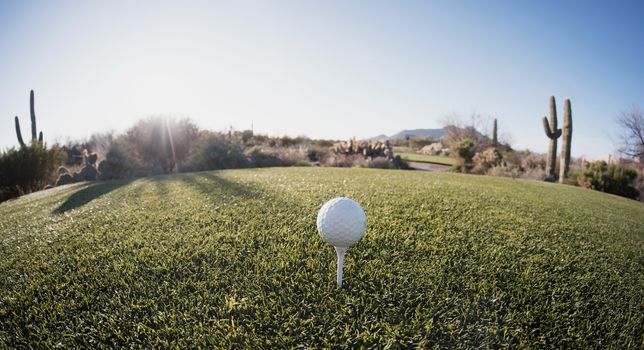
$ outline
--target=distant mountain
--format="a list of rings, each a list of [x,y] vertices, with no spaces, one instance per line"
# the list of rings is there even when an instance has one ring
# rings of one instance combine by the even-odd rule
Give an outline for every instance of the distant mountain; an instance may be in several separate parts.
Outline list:
[[[381,134],[374,137],[369,138],[366,140],[373,141],[380,141],[389,139],[389,136],[388,136],[384,134]]]
[[[393,135],[389,136],[383,134],[367,139],[370,140],[388,140],[403,139],[409,136],[410,137],[414,136],[434,138],[436,139],[441,138],[444,134],[443,129],[413,129],[411,130],[403,130]]]

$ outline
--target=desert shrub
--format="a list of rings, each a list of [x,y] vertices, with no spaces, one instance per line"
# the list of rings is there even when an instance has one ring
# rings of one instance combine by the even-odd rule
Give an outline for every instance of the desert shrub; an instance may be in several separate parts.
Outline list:
[[[332,147],[335,142],[336,141],[330,140],[318,139],[313,142],[313,144],[316,148],[321,149],[328,148]]]
[[[95,153],[91,153],[86,156],[86,163],[88,164],[95,165],[98,158],[97,154]]]
[[[307,150],[307,156],[309,161],[314,162],[321,161],[326,158],[329,154],[331,152],[329,148],[320,148],[316,146],[312,147]]]
[[[66,160],[65,165],[70,166],[80,166],[83,161],[83,149],[85,149],[85,145],[78,142],[75,143],[69,142],[65,145],[61,147],[62,151],[66,153]]]
[[[91,164],[87,164],[82,168],[80,172],[76,173],[73,174],[73,178],[75,182],[84,181],[94,181],[98,179],[99,174],[95,166]]]
[[[524,170],[533,169],[545,169],[546,163],[545,155],[527,152],[521,159],[521,165]]]
[[[250,158],[251,166],[258,167],[271,167],[282,166],[283,164],[282,160],[279,158],[278,154],[275,150],[271,148],[254,147],[249,149],[244,153]]]
[[[272,151],[277,155],[281,162],[283,166],[290,166],[294,165],[297,161],[308,161],[308,151],[304,148],[299,147],[297,148],[279,148]]]
[[[494,166],[489,169],[487,174],[493,176],[507,177],[516,178],[520,177],[522,174],[520,167],[502,162],[501,164]]]
[[[306,146],[310,145],[312,141],[308,137],[304,136],[291,137],[287,136],[284,136],[279,139],[279,146],[286,148],[288,148],[296,146]]]
[[[472,172],[479,174],[484,174],[491,168],[495,166],[499,165],[502,159],[501,153],[495,148],[489,148],[482,152],[477,152],[472,159],[473,167]]]
[[[115,137],[112,132],[100,133],[92,134],[89,138],[82,140],[69,140],[60,148],[68,154],[66,164],[68,167],[81,166],[86,163],[88,155],[96,154],[97,160],[102,159],[109,149]]]
[[[72,175],[68,173],[64,173],[59,175],[55,183],[55,186],[59,186],[68,184],[72,183],[76,182],[75,181]]]
[[[320,165],[327,167],[366,167],[367,160],[365,160],[363,156],[359,154],[346,155],[330,153],[320,160]]]
[[[403,170],[407,170],[411,169],[411,168],[406,160],[402,159],[400,155],[396,155],[392,160],[392,162],[393,168]]]
[[[71,182],[89,181],[96,181],[99,177],[99,173],[96,166],[96,162],[98,158],[97,153],[89,153],[86,148],[83,152],[83,162],[85,165],[81,168],[79,172],[72,173],[70,182],[70,177],[64,175],[70,175],[70,172],[65,168],[61,167],[65,172],[61,174],[61,170],[59,167],[59,177],[56,182],[56,186],[67,184]]]
[[[66,157],[64,152],[56,145],[50,148],[38,142],[33,142],[29,145],[17,148],[11,148],[0,155],[0,201],[2,201],[22,195],[43,189],[47,185],[54,183],[57,175],[57,170],[58,166],[64,163]]]
[[[189,156],[183,170],[196,171],[220,169],[239,168],[246,167],[248,163],[242,149],[241,145],[220,133],[206,132],[202,132],[195,144],[193,150]]]
[[[529,169],[524,169],[520,176],[521,178],[540,181],[544,181],[546,178],[546,174],[544,169],[540,168],[527,168]]]
[[[587,167],[577,176],[577,183],[579,186],[634,199],[638,198],[640,192],[632,185],[637,177],[637,172],[633,169],[613,164],[608,164],[604,161],[590,162]]]
[[[364,167],[371,168],[386,169],[390,169],[394,168],[394,167],[391,161],[384,157],[377,157],[367,161],[363,166]]]
[[[121,141],[128,144],[127,148],[133,153],[133,158],[138,158],[145,168],[152,172],[156,169],[160,169],[165,173],[172,172],[184,162],[186,162],[189,155],[199,134],[199,129],[190,119],[177,119],[170,117],[151,117],[146,119],[141,120],[126,132]]]
[[[251,138],[247,141],[244,142],[245,147],[251,147],[264,144],[266,143],[269,137],[266,135],[257,134],[253,134]],[[245,137],[243,133],[242,136],[242,141],[243,141]]]
[[[333,166],[342,167],[363,167],[367,161],[368,160],[365,160],[363,156],[359,154],[355,154],[351,155],[340,155],[337,158],[336,164]]]
[[[253,137],[253,131],[251,130],[244,130],[241,135],[242,141],[245,144],[249,143]]]
[[[132,159],[126,151],[124,151],[121,145],[117,143],[111,145],[105,156],[105,159],[99,163],[98,167],[99,177],[102,180],[106,180],[126,178],[132,176],[136,161]]]
[[[458,163],[452,168],[461,172],[468,172],[472,169],[473,165],[473,158],[476,152],[475,144],[471,139],[466,139],[459,142],[452,147],[452,155],[457,159]]]

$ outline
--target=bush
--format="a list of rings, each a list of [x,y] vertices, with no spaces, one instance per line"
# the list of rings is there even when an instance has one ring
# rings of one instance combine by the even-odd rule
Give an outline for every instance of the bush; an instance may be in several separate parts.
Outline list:
[[[367,162],[362,155],[358,154],[348,155],[344,155],[329,153],[325,158],[320,161],[321,165],[327,167],[365,167]]]
[[[529,169],[525,169],[523,173],[520,176],[521,178],[526,179],[541,181],[544,181],[546,178],[546,174],[544,169],[538,168],[533,168]]]
[[[462,172],[468,172],[472,169],[473,165],[473,158],[476,152],[475,144],[471,139],[466,139],[456,144],[452,147],[452,153],[459,162],[452,169]]]
[[[546,159],[544,155],[527,152],[521,159],[521,165],[524,170],[533,169],[539,169],[545,171],[546,165]]]
[[[317,146],[308,149],[307,154],[308,159],[312,162],[321,161],[325,159],[328,155],[330,152],[329,148],[318,148]]]
[[[491,168],[500,164],[502,157],[499,151],[495,148],[489,148],[482,152],[477,152],[472,159],[473,167],[472,172],[480,174],[484,174]]]
[[[308,161],[308,154],[307,150],[301,147],[296,148],[279,148],[274,150],[281,162],[283,166],[291,166],[295,164],[300,161]]]
[[[582,170],[581,174],[577,175],[577,182],[579,186],[634,199],[638,199],[639,191],[631,185],[637,177],[637,172],[630,168],[623,167],[613,164],[608,164],[604,161],[590,162],[586,169]]]
[[[278,156],[277,152],[269,148],[265,149],[261,147],[254,147],[246,151],[246,155],[250,158],[250,165],[256,167],[271,167],[282,166],[283,164],[282,160]]]
[[[519,178],[522,174],[521,168],[517,166],[504,163],[499,164],[501,165],[494,166],[488,170],[488,175],[495,176],[504,177]]]
[[[400,155],[396,155],[393,159],[392,162],[393,168],[403,170],[407,170],[411,169],[411,168],[406,160],[402,159]]]
[[[366,162],[366,164],[362,166],[369,168],[388,169],[392,169],[395,167],[394,166],[391,161],[384,157],[377,157]]]
[[[202,132],[195,144],[194,148],[187,160],[184,170],[195,171],[212,170],[219,169],[240,168],[245,167],[249,164],[242,150],[241,145],[231,140],[224,135],[219,133],[207,132]]]
[[[38,142],[32,142],[30,145],[21,147],[17,149],[13,148],[10,149],[0,155],[0,201],[2,201],[22,195],[43,189],[46,186],[54,183],[56,176],[58,166],[64,163],[65,159],[65,154],[58,146],[54,146],[48,149],[46,146]]]
[[[68,184],[73,183],[75,182],[73,176],[68,173],[63,173],[62,175],[61,173],[56,181],[55,186],[59,186]]]
[[[198,138],[199,130],[197,126],[189,119],[179,119],[160,117],[151,117],[140,121],[128,130],[124,136],[120,138],[120,141],[127,144],[128,151],[133,153],[132,157],[139,159],[142,164],[149,172],[158,169],[166,173],[172,172],[184,162],[192,151],[194,140]]]
[[[112,144],[106,155],[104,160],[100,162],[98,166],[99,178],[102,180],[106,180],[126,178],[133,175],[133,169],[135,162],[122,148],[119,144]]]
[[[87,164],[82,168],[80,172],[76,173],[73,175],[73,179],[75,182],[86,181],[94,181],[98,179],[99,174],[95,166],[91,164]]]
[[[313,142],[313,143],[315,147],[319,149],[323,149],[325,148],[327,149],[332,147],[335,142],[331,140],[319,139],[318,139]]]

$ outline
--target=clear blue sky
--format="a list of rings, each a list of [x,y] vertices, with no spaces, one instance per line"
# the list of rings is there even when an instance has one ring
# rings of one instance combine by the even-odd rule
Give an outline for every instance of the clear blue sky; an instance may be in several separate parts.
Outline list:
[[[618,131],[613,118],[633,104],[644,105],[644,2],[638,1],[245,1],[198,2],[194,1],[0,1],[0,148],[17,145],[12,117],[20,116],[24,135],[29,133],[28,90],[35,89],[38,126],[48,141],[85,137],[95,132],[126,129],[142,116],[165,114],[189,117],[203,127],[218,130],[231,126],[237,129],[248,129],[253,122],[256,132],[328,138],[368,137],[383,133],[392,134],[402,129],[441,127],[441,117],[455,113],[466,117],[475,112],[498,119],[501,130],[511,135],[515,148],[546,152],[547,141],[539,119],[548,112],[548,96],[556,95],[560,114],[564,96],[572,99],[574,124],[573,155],[601,156],[616,150],[611,139]]]

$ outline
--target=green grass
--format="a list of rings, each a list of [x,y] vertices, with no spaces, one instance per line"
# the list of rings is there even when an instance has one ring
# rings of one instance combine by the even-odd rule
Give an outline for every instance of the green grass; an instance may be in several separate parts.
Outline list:
[[[386,347],[401,348],[641,348],[644,331],[644,204],[589,190],[547,183],[457,174],[364,169],[277,168],[195,173],[126,181],[72,184],[0,204],[0,347],[67,348],[87,347],[204,348]],[[317,210],[328,198],[349,195],[364,206],[369,222],[364,239],[348,252],[345,264],[345,289],[335,288],[335,252],[318,237],[315,226]]]
[[[416,150],[411,147],[403,146],[395,146],[394,145],[393,150],[395,154],[402,153],[415,153]]]
[[[415,162],[433,163],[437,164],[448,165],[450,166],[456,164],[456,160],[450,157],[429,155],[412,153],[393,153],[396,155],[400,155],[402,159]]]

